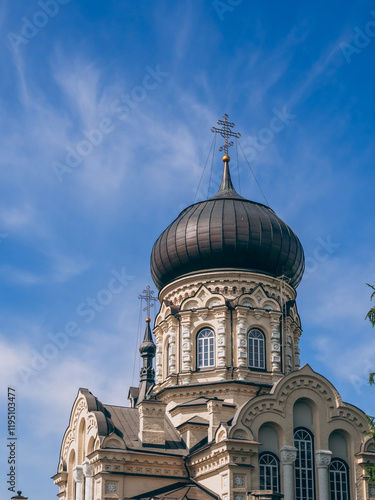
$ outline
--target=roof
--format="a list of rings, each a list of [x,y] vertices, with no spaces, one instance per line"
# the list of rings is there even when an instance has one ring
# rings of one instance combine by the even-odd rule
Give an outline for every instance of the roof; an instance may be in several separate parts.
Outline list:
[[[207,403],[210,399],[205,397],[200,397],[195,399],[194,399],[180,404],[175,406],[172,410],[172,411],[176,408],[186,407],[193,406],[206,405]]]
[[[111,421],[114,426],[121,434],[127,448],[132,449],[140,449],[144,450],[149,447],[142,445],[142,442],[138,439],[139,427],[139,413],[137,408],[133,408],[118,406],[104,405],[105,409],[109,412]],[[165,420],[166,443],[165,448],[158,448],[158,450],[164,450],[170,453],[181,455],[186,455],[187,453],[186,446],[166,415]]]
[[[177,405],[170,410],[172,412],[177,409],[179,408],[201,406],[206,406],[208,401],[215,400],[223,401],[223,405],[225,407],[233,407],[237,406],[231,403],[224,402],[225,401],[218,398],[212,398],[200,397]]]
[[[209,426],[209,422],[205,419],[201,417],[197,416],[195,416],[177,426],[177,429],[179,429],[183,426],[188,424],[201,425],[205,426]]]
[[[191,500],[219,500],[220,497],[215,494],[214,492],[192,480],[188,480],[186,481],[180,481],[164,487],[160,488],[132,497],[132,500],[171,499],[170,500],[182,499]]]
[[[290,279],[291,286],[297,287],[304,272],[304,253],[301,243],[289,226],[276,215],[272,209],[263,204],[247,200],[236,193],[231,182],[228,163],[226,161],[224,169],[223,180],[218,193],[208,200],[193,204],[185,209],[180,214],[157,239],[151,252],[151,275],[159,290],[176,279],[189,274],[216,269],[237,269],[258,272],[276,277],[283,275]]]

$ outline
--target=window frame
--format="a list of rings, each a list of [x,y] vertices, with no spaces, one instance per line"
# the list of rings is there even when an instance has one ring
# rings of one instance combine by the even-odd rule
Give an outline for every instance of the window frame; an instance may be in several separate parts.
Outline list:
[[[263,491],[266,490],[272,490],[280,494],[281,487],[280,474],[280,462],[279,457],[274,453],[269,451],[265,451],[260,453],[258,458],[259,476],[259,489]],[[271,473],[271,482],[272,486],[271,488],[267,487],[267,483],[268,482],[264,481],[264,488],[262,488],[261,477],[261,471],[263,466],[264,470],[267,466],[271,468],[276,468],[276,473],[277,489],[273,489],[273,480],[274,478]],[[267,455],[268,455],[274,459],[276,463],[275,465],[265,464],[264,465],[260,463],[261,459]]]
[[[215,349],[215,333],[213,329],[209,327],[204,327],[199,330],[196,336],[196,370],[209,370],[215,368],[216,364],[216,360],[215,358],[216,354]],[[200,355],[202,355],[202,360],[204,364],[205,353],[205,339],[210,339],[207,343],[207,358],[209,363],[212,358],[212,364],[205,364],[200,365]],[[212,335],[205,337],[199,338],[205,332],[210,332]],[[201,354],[200,352],[201,344],[203,348]],[[212,352],[210,351],[212,346]]]
[[[266,337],[263,331],[260,328],[254,327],[248,331],[247,336],[247,342],[248,368],[254,371],[267,371],[266,352]],[[250,338],[254,339],[253,340],[253,347],[252,351],[253,351],[252,361],[255,362],[254,347],[254,340],[257,340],[258,357],[257,362],[263,361],[263,366],[254,366],[249,365],[251,361],[250,356]],[[262,335],[259,337],[250,337],[251,332],[258,332]],[[262,360],[260,357],[259,351],[261,350],[259,347],[260,342],[262,342],[263,352]]]
[[[315,472],[314,447],[314,436],[312,432],[308,429],[304,427],[296,427],[293,433],[294,441],[294,445],[297,449],[297,456],[294,464],[295,478],[295,500],[316,500]],[[301,448],[296,441],[296,433],[301,431],[305,432],[310,436],[310,441],[300,440],[300,442],[306,443],[310,443],[311,447],[310,451],[311,455],[310,462],[311,460],[311,467],[297,467],[298,462],[301,460],[300,454]],[[307,496],[301,491],[300,495],[297,494],[297,483],[299,479],[302,485],[302,481],[306,484],[306,476],[308,482],[309,479],[311,480],[312,488],[311,487],[312,494],[311,496]],[[311,478],[309,478],[307,473],[305,478],[303,474],[297,474],[297,471],[311,471]],[[302,490],[302,486],[298,486],[299,489]],[[304,489],[308,490],[310,489],[308,486]],[[303,462],[305,462],[305,458],[303,456]]]
[[[333,457],[329,466],[329,496],[331,500],[350,500],[350,489],[349,466],[347,462],[343,459],[338,457]],[[344,467],[345,471],[347,493],[345,497],[342,492],[332,491],[332,485],[331,474],[342,472],[337,470],[335,471],[330,470],[334,462],[339,462]],[[340,496],[336,496],[338,492]],[[335,482],[337,485],[336,481]]]

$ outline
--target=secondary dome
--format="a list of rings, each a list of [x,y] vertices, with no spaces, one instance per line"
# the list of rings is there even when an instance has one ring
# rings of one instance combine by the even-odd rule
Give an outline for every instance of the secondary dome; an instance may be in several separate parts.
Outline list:
[[[301,243],[291,228],[276,215],[273,210],[263,204],[250,201],[242,197],[235,191],[231,181],[229,169],[229,157],[225,157],[222,183],[217,194],[205,201],[193,204],[182,211],[179,215],[158,238],[153,247],[151,255],[151,274],[154,282],[159,290],[176,279],[188,274],[213,270],[231,269],[253,271],[277,277],[282,275],[289,278],[291,286],[297,287],[302,278],[304,267],[304,253]]]

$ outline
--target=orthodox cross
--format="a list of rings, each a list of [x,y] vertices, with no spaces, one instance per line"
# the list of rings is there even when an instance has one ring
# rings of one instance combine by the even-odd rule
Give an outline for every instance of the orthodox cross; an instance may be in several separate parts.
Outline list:
[[[214,127],[211,128],[211,132],[218,133],[224,138],[224,145],[219,148],[219,151],[224,151],[225,155],[228,155],[228,148],[234,145],[233,141],[229,141],[229,137],[233,137],[237,138],[241,137],[241,133],[236,133],[231,130],[235,125],[235,124],[228,121],[228,114],[223,115],[224,120],[218,120],[217,123],[223,127],[221,129]]]
[[[152,290],[151,289],[149,285],[141,292],[146,295],[139,295],[138,298],[142,300],[145,300],[146,304],[146,306],[142,309],[147,312],[147,319],[151,318],[150,317],[150,308],[154,306],[154,302],[156,302],[158,298],[153,297],[154,291]]]

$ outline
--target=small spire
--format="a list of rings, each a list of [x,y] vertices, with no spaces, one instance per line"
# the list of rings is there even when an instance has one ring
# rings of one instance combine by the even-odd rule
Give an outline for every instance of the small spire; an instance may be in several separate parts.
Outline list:
[[[146,325],[144,337],[143,341],[139,349],[141,356],[143,360],[143,365],[141,369],[140,374],[139,394],[137,404],[146,399],[149,399],[149,392],[155,384],[155,371],[153,367],[153,359],[155,356],[156,350],[156,346],[153,340],[152,334],[150,326],[150,318],[146,318]]]
[[[156,351],[156,347],[153,341],[152,334],[150,326],[150,318],[146,318],[146,325],[144,337],[143,341],[139,349],[140,352],[142,357],[147,355],[148,353],[152,353],[152,350],[154,355]]]
[[[232,198],[239,199],[245,199],[238,194],[235,190],[233,185],[231,179],[229,164],[230,159],[227,155],[223,157],[224,164],[222,181],[218,191],[215,195],[210,198],[211,200],[214,199],[229,198],[234,199]]]
[[[150,326],[151,319],[150,318],[150,309],[154,306],[154,302],[158,300],[158,299],[152,296],[154,292],[149,285],[141,292],[145,295],[139,295],[139,297],[142,301],[145,300],[147,306],[142,309],[147,312],[145,334],[142,342],[139,348],[140,354],[143,360],[143,365],[140,372],[140,378],[138,403],[149,398],[149,392],[155,384],[155,371],[153,367],[153,359],[155,356],[156,350],[156,346],[154,342]]]
[[[219,192],[232,190],[230,191],[235,191],[234,187],[231,180],[229,165],[229,160],[225,160],[224,163],[223,175],[221,183],[219,190]],[[226,157],[229,158],[229,156]]]

